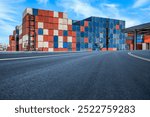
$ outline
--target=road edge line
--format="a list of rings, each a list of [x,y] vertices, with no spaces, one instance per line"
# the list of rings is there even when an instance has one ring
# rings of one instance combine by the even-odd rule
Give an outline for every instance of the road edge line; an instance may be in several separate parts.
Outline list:
[[[135,55],[130,52],[128,52],[128,56],[129,55],[136,58],[146,61],[150,62],[150,59],[142,57]]]

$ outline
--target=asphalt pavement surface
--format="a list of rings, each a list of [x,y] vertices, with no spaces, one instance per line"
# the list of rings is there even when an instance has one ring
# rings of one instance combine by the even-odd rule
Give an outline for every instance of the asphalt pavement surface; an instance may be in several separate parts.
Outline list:
[[[28,99],[41,100],[89,100],[145,100],[150,99],[150,62],[140,59],[128,55],[128,51],[119,51],[115,52],[92,52],[70,53],[54,53],[56,54],[48,53],[44,54],[40,53],[36,54],[30,53],[21,53],[15,54],[7,53],[1,53],[0,56],[0,99],[21,100],[23,99],[30,100]],[[150,58],[150,51],[136,51],[131,53],[144,57]],[[8,58],[32,57],[33,56],[38,56],[34,58],[12,59]]]

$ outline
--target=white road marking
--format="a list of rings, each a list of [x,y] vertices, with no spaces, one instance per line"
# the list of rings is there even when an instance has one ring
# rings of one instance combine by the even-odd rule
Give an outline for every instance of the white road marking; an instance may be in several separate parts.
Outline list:
[[[134,55],[130,52],[128,52],[128,56],[129,55],[136,58],[150,62],[150,59],[142,57],[135,55]]]
[[[18,60],[27,59],[38,58],[51,57],[49,56],[53,57],[56,56],[68,55],[72,55],[70,53],[68,54],[64,54],[50,55],[38,56],[24,57],[12,58],[8,58],[0,59],[0,61],[5,61]],[[76,55],[78,54],[77,52]],[[73,54],[73,53],[72,52],[72,54]]]

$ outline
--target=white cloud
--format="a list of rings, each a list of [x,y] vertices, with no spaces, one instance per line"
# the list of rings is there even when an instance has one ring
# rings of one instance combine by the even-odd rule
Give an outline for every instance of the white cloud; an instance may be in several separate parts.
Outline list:
[[[105,16],[105,14],[98,9],[93,7],[87,2],[79,0],[61,0],[60,2],[60,0],[57,2],[57,6],[58,5],[64,8],[64,10],[68,12],[69,11],[74,11],[72,12],[76,13],[77,16],[82,15],[85,19],[85,17],[94,16],[100,16],[98,15],[106,17]]]
[[[47,0],[37,0],[38,3],[42,3],[45,4],[49,1]]]
[[[19,9],[18,11],[19,7],[19,3],[20,4],[26,0],[19,0],[13,1],[5,0],[1,0],[0,3],[0,31],[1,29],[0,34],[0,43],[8,43],[8,36],[13,33],[12,31],[14,30],[16,25],[20,24],[19,20],[20,21],[21,20],[20,16],[21,16]]]
[[[150,2],[150,0],[135,0],[135,2],[133,6],[133,8],[137,8],[142,6],[145,5]]]
[[[98,2],[100,3],[96,5],[98,6],[91,6],[93,5],[89,2],[78,0],[58,0],[57,5],[63,7],[66,12],[71,12],[75,13],[78,18],[80,15],[84,17],[82,18],[88,18],[86,17],[94,16],[110,18],[124,20],[126,21],[126,27],[134,26],[135,25],[140,24],[140,21],[134,18],[127,16],[123,14],[119,5],[117,4],[113,4],[105,2]]]

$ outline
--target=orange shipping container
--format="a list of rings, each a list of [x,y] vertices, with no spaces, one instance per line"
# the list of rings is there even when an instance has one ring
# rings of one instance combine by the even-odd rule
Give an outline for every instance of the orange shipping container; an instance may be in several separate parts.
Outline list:
[[[150,43],[150,35],[145,35],[144,38],[144,43]]]
[[[84,38],[84,42],[87,43],[88,43],[88,38]]]
[[[84,26],[81,26],[80,29],[81,32],[84,32]]]
[[[88,21],[84,21],[84,26],[88,27]]]

